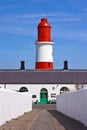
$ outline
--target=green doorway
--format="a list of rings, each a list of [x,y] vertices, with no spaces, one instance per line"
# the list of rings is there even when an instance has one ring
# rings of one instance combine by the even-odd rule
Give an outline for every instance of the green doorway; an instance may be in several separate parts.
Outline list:
[[[48,93],[47,89],[43,88],[42,88],[40,92],[40,103],[43,104],[47,104],[48,102]]]

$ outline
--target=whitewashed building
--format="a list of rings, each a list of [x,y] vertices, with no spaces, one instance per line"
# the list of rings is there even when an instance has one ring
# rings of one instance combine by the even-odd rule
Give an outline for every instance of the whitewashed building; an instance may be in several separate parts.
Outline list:
[[[46,103],[50,101],[48,100],[55,101],[56,99],[56,95],[61,94],[65,92],[75,91],[75,90],[83,88],[87,86],[87,70],[74,70],[64,69],[60,70],[56,69],[52,70],[41,70],[37,69],[31,70],[33,69],[27,70],[23,68],[22,69],[23,65],[20,70],[0,70],[0,88],[10,89],[15,91],[22,92],[30,92],[28,93],[32,94],[32,102],[36,102],[38,99],[38,102],[42,103]]]

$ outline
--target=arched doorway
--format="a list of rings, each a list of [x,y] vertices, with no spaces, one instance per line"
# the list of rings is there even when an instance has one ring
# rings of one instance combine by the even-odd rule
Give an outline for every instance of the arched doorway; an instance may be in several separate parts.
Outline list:
[[[28,89],[25,87],[21,87],[19,91],[20,92],[28,92]]]
[[[40,103],[45,104],[47,104],[48,100],[48,90],[44,88],[42,88],[40,92]]]
[[[69,90],[67,87],[62,87],[60,90],[60,94],[66,93],[70,91]]]

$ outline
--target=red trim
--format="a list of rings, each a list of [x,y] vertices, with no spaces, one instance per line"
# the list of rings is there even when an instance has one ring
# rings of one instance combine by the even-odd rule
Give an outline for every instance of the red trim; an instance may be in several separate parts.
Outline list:
[[[37,69],[53,69],[53,62],[36,62],[35,67]]]

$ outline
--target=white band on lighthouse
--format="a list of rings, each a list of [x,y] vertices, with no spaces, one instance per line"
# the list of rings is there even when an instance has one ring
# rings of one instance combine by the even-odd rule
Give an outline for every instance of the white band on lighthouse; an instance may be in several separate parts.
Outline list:
[[[52,48],[53,42],[42,42],[44,43],[40,42],[41,43],[37,42],[36,45],[36,62],[53,62],[53,52]]]

